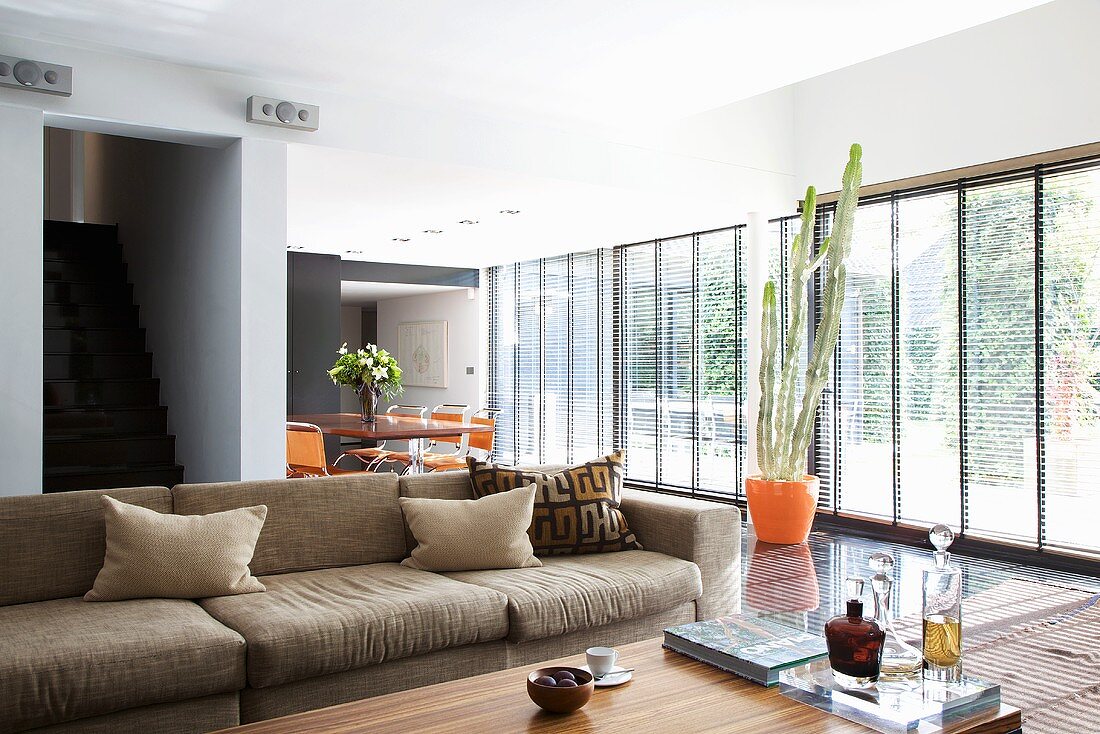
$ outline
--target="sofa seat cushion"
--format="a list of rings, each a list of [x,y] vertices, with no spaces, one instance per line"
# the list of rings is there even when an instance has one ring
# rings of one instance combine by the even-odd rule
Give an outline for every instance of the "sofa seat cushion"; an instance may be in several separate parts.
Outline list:
[[[0,607],[0,732],[12,732],[152,704],[165,703],[239,690],[245,683],[245,643],[241,636],[214,620],[192,601],[149,599],[89,604],[76,597]]]
[[[699,597],[702,592],[700,571],[694,563],[655,552],[635,550],[615,553],[542,557],[542,568],[454,572],[445,575],[452,579],[498,591],[508,596],[509,641],[516,642],[541,639],[645,616],[674,608]]]
[[[248,649],[247,675],[250,686],[260,688],[357,668],[453,647],[505,638],[507,631],[507,596],[492,589],[461,583],[436,574],[407,568],[393,562],[260,577],[267,588],[266,593],[207,599],[200,602],[211,615],[246,638]]]

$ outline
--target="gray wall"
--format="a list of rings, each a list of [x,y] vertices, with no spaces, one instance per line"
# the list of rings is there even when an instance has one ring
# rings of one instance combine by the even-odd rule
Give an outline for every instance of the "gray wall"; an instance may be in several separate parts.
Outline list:
[[[185,468],[187,482],[239,479],[241,470],[239,439],[241,428],[241,268],[240,261],[241,159],[236,145],[223,150],[89,134],[85,148],[88,163],[86,217],[89,222],[117,223],[149,348],[154,354],[154,372],[161,380],[161,399],[169,408],[169,430],[177,436],[177,459]]]
[[[5,350],[0,365],[0,475],[0,496],[41,492],[42,464],[43,376],[42,367],[43,307],[43,116],[40,110],[0,105],[0,263],[0,291],[3,295],[3,306],[0,310],[0,342]]]

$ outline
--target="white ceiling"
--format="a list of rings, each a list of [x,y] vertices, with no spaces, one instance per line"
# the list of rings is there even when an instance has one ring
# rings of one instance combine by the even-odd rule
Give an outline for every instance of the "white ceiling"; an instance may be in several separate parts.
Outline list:
[[[330,0],[326,2],[275,0],[0,0],[0,26],[4,33],[67,44],[120,51],[184,65],[237,72],[254,77],[397,100],[428,107],[456,106],[483,114],[614,129],[684,117],[1041,4],[1046,0],[923,0],[917,4],[876,0],[552,0]]]
[[[463,290],[458,286],[451,286],[355,281],[341,281],[341,306],[364,307],[374,306],[379,301],[388,299],[423,295],[455,290]]]
[[[288,243],[308,251],[335,254],[354,260],[465,267],[478,267],[724,226],[737,221],[728,201],[693,190],[677,195],[600,186],[494,170],[292,144],[288,156]],[[504,214],[501,210],[517,210],[518,214]]]

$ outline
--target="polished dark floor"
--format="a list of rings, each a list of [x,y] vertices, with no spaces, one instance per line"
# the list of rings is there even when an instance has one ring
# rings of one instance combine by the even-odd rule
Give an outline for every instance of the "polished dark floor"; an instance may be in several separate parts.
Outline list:
[[[762,613],[802,629],[821,629],[827,620],[844,608],[844,581],[849,576],[871,577],[867,559],[873,552],[889,552],[895,560],[891,607],[896,617],[920,614],[922,570],[932,562],[930,545],[925,549],[831,532],[813,532],[807,544],[795,546],[780,546],[757,542],[748,526],[742,526],[742,613]],[[1100,592],[1100,578],[1014,564],[953,553],[952,560],[964,569],[964,597],[969,597],[1013,578]],[[870,587],[868,583],[864,597],[869,615],[873,608]]]

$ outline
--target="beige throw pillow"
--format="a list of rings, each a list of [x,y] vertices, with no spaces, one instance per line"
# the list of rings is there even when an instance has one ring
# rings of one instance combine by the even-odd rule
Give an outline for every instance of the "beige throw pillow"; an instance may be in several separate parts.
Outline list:
[[[118,501],[104,494],[103,500],[106,528],[106,550],[104,564],[96,578],[92,589],[85,594],[84,601],[112,601],[137,598],[178,598],[191,599],[266,591],[265,586],[252,576],[248,566],[267,513],[267,507],[262,505],[198,516],[164,514]]]
[[[533,511],[536,488],[532,485],[474,500],[458,500],[398,498],[411,532],[418,544],[402,565],[417,569],[437,572],[534,567],[543,565],[534,556],[528,533]]]

